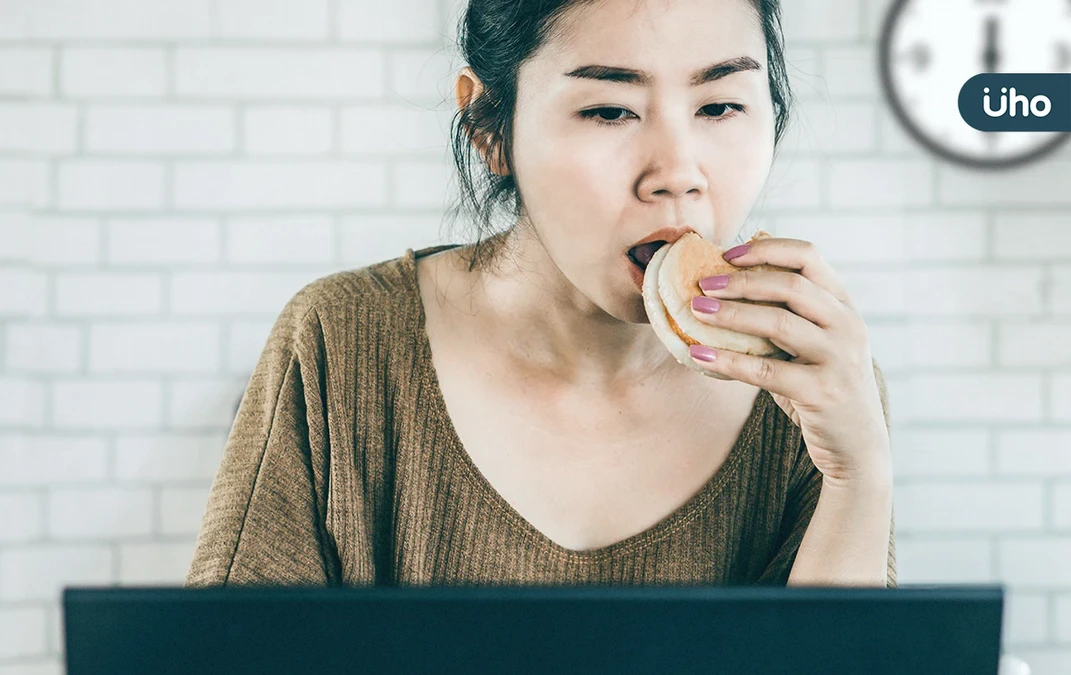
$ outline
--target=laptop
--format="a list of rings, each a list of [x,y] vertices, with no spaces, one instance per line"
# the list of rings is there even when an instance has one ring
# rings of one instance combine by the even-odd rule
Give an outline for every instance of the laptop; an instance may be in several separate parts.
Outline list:
[[[501,586],[369,587],[247,586],[204,588],[162,587],[68,587],[63,590],[67,675],[131,675],[368,673],[378,675],[448,674],[511,675],[525,674],[830,675],[998,675],[1004,596],[1003,585],[907,585],[896,588],[736,586]]]

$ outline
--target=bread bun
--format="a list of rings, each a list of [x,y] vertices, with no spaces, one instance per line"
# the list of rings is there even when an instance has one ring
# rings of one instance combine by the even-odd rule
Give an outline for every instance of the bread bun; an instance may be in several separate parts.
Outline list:
[[[768,339],[708,324],[695,317],[691,308],[691,299],[704,294],[698,283],[701,279],[714,275],[730,273],[744,269],[798,271],[767,264],[739,267],[723,259],[725,250],[694,233],[687,233],[672,244],[664,245],[656,251],[645,269],[642,290],[645,308],[653,330],[678,362],[708,376],[724,380],[729,378],[713,372],[696,363],[690,355],[690,344],[701,344],[717,349],[786,360],[791,357]],[[733,302],[785,307],[783,303],[732,298]],[[748,242],[773,236],[760,229]]]

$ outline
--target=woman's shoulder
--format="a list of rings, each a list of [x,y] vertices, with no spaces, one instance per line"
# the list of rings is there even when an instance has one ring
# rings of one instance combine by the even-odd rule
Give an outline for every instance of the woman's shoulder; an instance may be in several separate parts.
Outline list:
[[[342,270],[319,277],[305,284],[288,299],[277,318],[273,333],[282,333],[294,340],[306,339],[310,334],[322,334],[326,332],[353,331],[360,333],[386,328],[392,331],[416,328],[419,309],[419,290],[416,283],[415,256],[421,253],[410,248],[397,257],[373,263],[362,267]]]
[[[395,258],[384,260],[361,267],[338,271],[313,280],[300,289],[290,301],[307,310],[314,309],[322,313],[339,312],[354,308],[381,306],[385,309],[408,307],[410,300],[417,291],[415,283],[415,263],[414,250],[410,248],[403,254]]]
[[[378,386],[370,380],[404,380],[418,370],[421,340],[419,288],[416,283],[414,250],[410,248],[404,254],[361,267],[334,272],[310,281],[290,296],[273,322],[260,357],[260,367],[283,374],[293,363],[312,379],[328,377],[341,377],[340,387],[359,386],[371,388]]]

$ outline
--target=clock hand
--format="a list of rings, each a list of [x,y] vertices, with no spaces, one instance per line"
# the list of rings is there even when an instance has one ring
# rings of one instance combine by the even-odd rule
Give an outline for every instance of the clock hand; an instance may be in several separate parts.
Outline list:
[[[998,22],[996,17],[987,17],[985,27],[986,32],[985,43],[985,49],[983,53],[983,61],[985,72],[996,72],[1000,59],[1000,55],[998,51],[997,36]]]

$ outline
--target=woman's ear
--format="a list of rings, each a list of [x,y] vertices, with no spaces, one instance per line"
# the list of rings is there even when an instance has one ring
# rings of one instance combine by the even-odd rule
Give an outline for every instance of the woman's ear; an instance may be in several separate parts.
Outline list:
[[[482,83],[469,66],[465,66],[460,70],[455,86],[455,93],[458,109],[464,109],[473,101],[479,97],[483,90]]]
[[[455,87],[455,93],[458,109],[462,110],[466,108],[479,98],[483,92],[483,87],[482,83],[469,66],[465,66],[459,73]],[[493,173],[503,176],[508,174],[501,154],[500,147],[496,147],[488,136],[482,133],[473,133],[472,128],[466,126],[466,130],[473,139],[473,143]],[[492,147],[496,150],[492,158]]]

